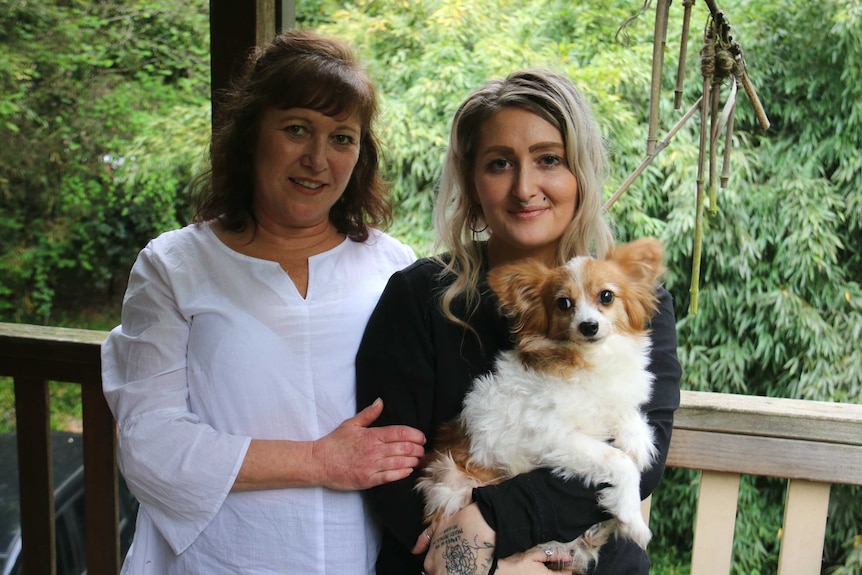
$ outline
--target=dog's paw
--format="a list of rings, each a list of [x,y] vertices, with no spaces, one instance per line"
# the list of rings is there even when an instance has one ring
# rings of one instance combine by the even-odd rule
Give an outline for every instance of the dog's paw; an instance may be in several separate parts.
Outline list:
[[[548,569],[554,572],[562,572],[572,575],[583,575],[589,572],[590,568],[596,565],[598,560],[600,545],[593,545],[582,536],[569,543],[551,542],[540,545],[536,548],[541,548],[547,557],[545,565]]]
[[[651,443],[641,442],[628,452],[634,461],[639,471],[643,471],[651,467],[656,458],[658,452],[655,446]]]
[[[619,530],[622,535],[633,541],[645,550],[652,537],[652,533],[642,517],[639,515],[628,522],[618,518],[619,524]]]
[[[627,454],[634,462],[639,472],[641,472],[651,467],[657,456],[658,452],[652,440],[652,434],[646,435],[642,433],[635,434],[622,434],[614,440],[613,445]]]

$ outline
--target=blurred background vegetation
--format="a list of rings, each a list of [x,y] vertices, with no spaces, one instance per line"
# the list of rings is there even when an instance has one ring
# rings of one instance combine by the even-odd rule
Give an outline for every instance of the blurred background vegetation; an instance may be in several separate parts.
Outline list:
[[[742,92],[737,106],[729,185],[718,191],[715,213],[706,217],[698,313],[689,313],[699,122],[696,114],[609,211],[620,239],[657,235],[669,250],[666,284],[675,297],[684,389],[860,403],[862,396],[862,5],[859,0],[718,0],[745,55],[750,75],[773,126],[764,132]],[[107,329],[118,323],[123,284],[138,251],[152,236],[190,221],[187,183],[204,162],[210,125],[208,4],[202,0],[0,1],[0,321]],[[654,14],[651,6],[621,30],[622,24],[642,10],[642,2],[617,0],[359,0],[352,2],[297,0],[298,21],[352,42],[379,84],[384,109],[378,131],[385,146],[385,170],[397,200],[397,219],[391,231],[425,255],[432,247],[430,215],[451,115],[467,93],[488,79],[525,66],[547,66],[568,74],[591,100],[611,150],[613,172],[606,191],[608,198],[645,157]],[[775,573],[784,485],[775,479],[746,478],[741,489],[733,573]],[[656,532],[651,551],[656,573],[687,573],[697,482],[695,473],[672,469],[654,499],[652,523]],[[682,110],[673,109],[673,91],[682,24],[682,2],[671,5],[659,134],[661,139],[702,92],[698,54],[709,12],[703,2],[694,5]],[[862,492],[837,486],[832,493],[824,573],[862,574]],[[76,391],[52,383],[57,427],[75,420]],[[0,384],[0,417],[12,426],[11,385]]]

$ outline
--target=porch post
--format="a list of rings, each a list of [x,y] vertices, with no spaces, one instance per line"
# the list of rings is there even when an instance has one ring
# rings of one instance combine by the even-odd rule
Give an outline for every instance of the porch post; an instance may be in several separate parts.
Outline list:
[[[245,58],[253,47],[269,41],[275,36],[277,30],[295,25],[295,0],[210,0],[211,74],[211,85],[213,124],[217,125],[218,115],[218,93],[229,87],[233,75],[241,66]]]

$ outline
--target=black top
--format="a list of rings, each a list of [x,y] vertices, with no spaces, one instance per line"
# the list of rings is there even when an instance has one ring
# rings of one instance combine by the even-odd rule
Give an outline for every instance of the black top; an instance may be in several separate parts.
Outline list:
[[[385,409],[375,425],[405,424],[422,430],[428,439],[426,453],[434,449],[435,429],[461,412],[463,399],[474,378],[491,370],[496,353],[513,347],[508,321],[498,312],[496,297],[483,281],[481,305],[469,322],[479,337],[443,317],[438,298],[453,278],[440,279],[441,265],[432,259],[422,259],[392,276],[368,324],[357,357],[357,400],[359,409],[382,397]],[[495,556],[503,558],[546,541],[572,541],[595,523],[609,518],[596,504],[596,488],[587,488],[576,479],[565,481],[551,474],[549,470],[542,469],[517,476],[500,484],[474,490],[474,498],[487,522],[497,533]],[[659,453],[658,461],[642,476],[642,497],[646,497],[657,487],[665,466],[675,410],[679,405],[680,368],[676,350],[677,342],[671,294],[660,287],[660,308],[650,325],[652,344],[650,370],[656,377],[652,398],[645,409],[654,432]],[[419,575],[423,559],[409,553],[423,529],[423,500],[413,487],[420,472],[416,470],[409,478],[370,489],[366,498],[384,526],[383,544],[377,564],[377,575]],[[604,547],[595,573],[648,573],[649,565],[645,552],[632,542],[614,540]]]

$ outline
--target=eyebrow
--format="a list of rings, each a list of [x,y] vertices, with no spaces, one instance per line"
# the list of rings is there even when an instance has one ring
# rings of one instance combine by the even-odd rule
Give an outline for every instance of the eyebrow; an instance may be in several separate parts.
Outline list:
[[[299,113],[293,112],[288,114],[285,110],[284,113],[277,116],[279,121],[298,121],[307,124],[313,124],[314,120]],[[349,131],[358,135],[362,133],[362,126],[358,123],[354,125],[347,123],[336,124],[334,131]]]
[[[528,151],[532,153],[538,150],[555,149],[565,149],[564,143],[560,142],[549,141],[547,142],[539,142],[529,147]],[[514,151],[512,147],[500,145],[491,146],[481,151],[482,154],[495,153],[510,153]]]

